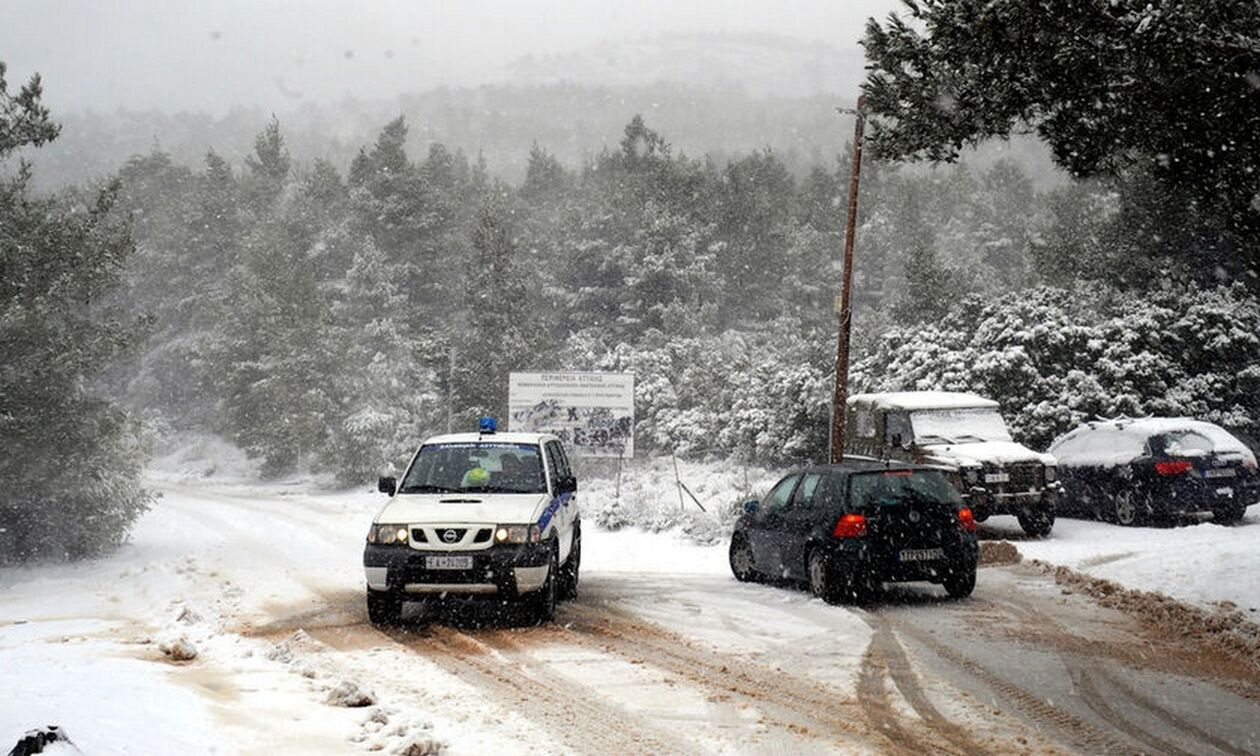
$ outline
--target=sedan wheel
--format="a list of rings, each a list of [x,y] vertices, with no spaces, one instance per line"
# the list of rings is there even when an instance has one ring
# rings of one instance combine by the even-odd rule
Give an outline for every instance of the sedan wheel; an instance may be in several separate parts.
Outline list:
[[[1140,506],[1136,498],[1131,491],[1123,491],[1115,496],[1113,502],[1113,512],[1116,523],[1125,526],[1137,525],[1142,520]]]

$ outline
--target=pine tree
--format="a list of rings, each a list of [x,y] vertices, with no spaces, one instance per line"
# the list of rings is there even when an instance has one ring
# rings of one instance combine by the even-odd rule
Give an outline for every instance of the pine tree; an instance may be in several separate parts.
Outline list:
[[[535,367],[541,361],[538,351],[540,330],[532,318],[534,303],[529,286],[515,260],[517,252],[501,206],[492,194],[484,200],[470,237],[472,256],[465,275],[464,292],[465,325],[452,331],[458,364],[455,389],[458,427],[472,427],[479,416],[488,415],[504,418],[507,410],[508,373]]]
[[[113,211],[119,189],[114,183],[85,208],[70,197],[33,198],[28,188],[30,172],[24,163],[14,177],[0,180],[0,353],[5,357],[0,373],[0,514],[0,561],[20,561],[40,557],[81,557],[95,555],[123,541],[132,523],[152,501],[140,480],[144,456],[135,422],[122,410],[88,390],[92,378],[138,340],[142,333],[105,308],[109,293],[117,287],[122,266],[134,247],[128,230]],[[40,100],[42,93],[38,76],[15,95],[9,93],[0,62],[0,161],[19,148],[40,146],[55,138],[58,130]]]
[[[336,408],[323,461],[345,483],[361,483],[399,464],[403,455],[413,450],[426,426],[426,413],[436,412],[436,398],[432,392],[433,376],[417,364],[416,354],[427,346],[408,332],[405,323],[406,298],[400,290],[399,272],[369,238],[356,255],[332,308],[333,319],[332,336],[342,348],[342,359],[333,397]]]
[[[1260,261],[1260,170],[1260,94],[1254,82],[1260,62],[1260,6],[1249,0],[1191,3],[1168,0],[1066,0],[1049,3],[995,3],[984,0],[946,2],[905,0],[906,17],[891,15],[884,23],[869,21],[863,42],[869,62],[864,92],[873,112],[871,146],[879,157],[955,161],[964,145],[1032,130],[1050,146],[1056,162],[1077,177],[1110,177],[1126,184],[1134,175],[1151,179],[1144,188],[1156,197],[1171,197],[1188,212],[1170,222],[1158,212],[1148,216],[1140,229],[1155,237],[1185,234],[1187,221],[1196,243],[1146,248],[1147,255],[1170,255],[1186,263],[1185,271],[1210,282],[1218,267],[1256,288],[1260,279],[1254,272]]]
[[[312,223],[314,217],[300,187],[274,183],[282,174],[288,177],[290,160],[275,122],[257,139],[257,156],[246,162],[250,169],[245,184],[256,188],[251,197],[253,226],[243,239],[241,257],[229,274],[228,318],[215,344],[217,369],[222,378],[224,425],[231,435],[247,452],[264,459],[271,474],[305,466],[327,438],[330,408],[329,381],[335,373],[334,343],[330,338],[327,282],[320,276],[321,236],[326,230]]]

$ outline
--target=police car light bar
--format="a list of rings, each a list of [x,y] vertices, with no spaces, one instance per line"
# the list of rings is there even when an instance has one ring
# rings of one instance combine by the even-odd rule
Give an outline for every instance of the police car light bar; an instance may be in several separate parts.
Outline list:
[[[479,422],[479,431],[484,434],[491,434],[496,432],[497,428],[497,423],[494,417],[482,417]]]

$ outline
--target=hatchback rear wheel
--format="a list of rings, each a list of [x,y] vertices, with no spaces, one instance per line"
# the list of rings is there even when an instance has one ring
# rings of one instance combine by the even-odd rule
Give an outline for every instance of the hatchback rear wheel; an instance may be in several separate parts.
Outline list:
[[[813,549],[808,555],[808,571],[810,588],[813,595],[829,603],[833,603],[839,598],[834,571],[828,559],[821,549]]]
[[[975,566],[971,566],[950,572],[943,580],[943,586],[950,597],[957,599],[967,597],[974,591],[977,575]]]

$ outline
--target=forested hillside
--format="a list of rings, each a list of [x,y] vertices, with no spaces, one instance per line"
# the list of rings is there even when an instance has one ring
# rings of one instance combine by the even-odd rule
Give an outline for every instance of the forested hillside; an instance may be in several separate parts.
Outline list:
[[[161,428],[219,430],[265,461],[269,470],[333,470],[347,482],[364,480],[393,464],[427,433],[445,428],[451,407],[457,428],[505,409],[507,372],[543,369],[630,370],[638,375],[638,441],[645,450],[696,456],[734,454],[772,464],[824,456],[834,355],[834,301],[849,164],[844,154],[813,165],[801,180],[768,148],[729,158],[686,156],[637,115],[625,125],[616,146],[577,164],[562,161],[540,143],[527,152],[525,179],[506,183],[490,163],[435,143],[419,155],[407,151],[409,123],[395,118],[341,170],[334,162],[292,160],[282,122],[262,130],[240,172],[211,150],[200,165],[183,165],[158,148],[122,166],[119,208],[131,221],[139,248],[120,301],[155,323],[143,357],[110,375],[111,388]],[[1158,274],[1173,258],[1131,254],[1114,265],[1132,224],[1129,186],[1112,181],[1081,182],[1041,191],[1016,163],[910,170],[872,161],[863,176],[856,290],[859,388],[944,386],[982,391],[1002,401],[1025,437],[1039,443],[1094,412],[1189,412],[1245,427],[1254,421],[1255,282],[1222,280],[1217,270],[1189,271],[1173,288]],[[1200,349],[1188,349],[1185,306],[1224,329]],[[1011,330],[1030,302],[1052,310],[1054,327],[1024,312],[1033,336]],[[1033,362],[1039,381],[1006,380],[1022,360]],[[1123,355],[1108,339],[1108,328],[1128,335]],[[1034,342],[1048,328],[1053,349]]]

